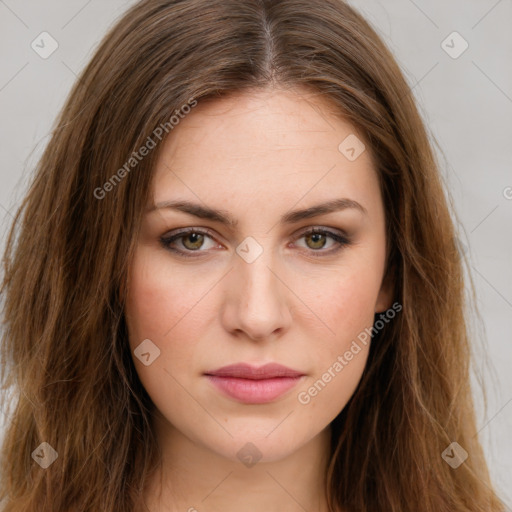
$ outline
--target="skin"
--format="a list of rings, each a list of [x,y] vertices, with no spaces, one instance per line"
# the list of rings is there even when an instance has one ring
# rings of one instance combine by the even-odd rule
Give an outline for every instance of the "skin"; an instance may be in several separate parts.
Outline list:
[[[384,277],[386,259],[385,214],[373,161],[368,150],[351,162],[337,148],[350,133],[363,140],[352,125],[329,112],[326,103],[303,90],[264,90],[239,93],[223,99],[199,104],[176,126],[162,148],[152,184],[152,199],[145,214],[136,252],[129,272],[126,313],[132,356],[141,381],[156,406],[154,425],[164,464],[148,483],[141,510],[154,512],[173,511],[327,511],[324,487],[330,447],[330,423],[340,413],[356,389],[366,363],[369,345],[363,347],[307,404],[299,403],[298,393],[309,389],[350,347],[359,334],[373,325],[374,314],[391,307],[391,290]],[[203,373],[237,361],[259,365],[273,361],[305,373],[299,385],[269,404],[244,404],[220,394]],[[151,209],[153,204],[179,199],[222,210],[239,222],[233,227],[167,208]],[[283,213],[346,197],[361,204],[368,213],[349,208],[286,224],[279,222]],[[171,246],[193,256],[184,258],[162,246],[160,238],[187,227],[209,229],[215,234],[202,239],[186,236],[174,241]],[[160,349],[160,355],[146,367],[133,351],[147,338]],[[235,251],[248,236],[256,240],[263,252],[250,264]],[[351,243],[332,253],[338,244],[328,236],[303,235],[312,226],[347,235]],[[243,464],[236,454],[249,442],[256,446],[261,458],[252,468]]]

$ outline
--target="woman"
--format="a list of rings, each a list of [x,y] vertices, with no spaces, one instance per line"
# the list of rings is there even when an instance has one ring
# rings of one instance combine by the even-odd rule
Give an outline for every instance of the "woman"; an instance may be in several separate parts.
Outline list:
[[[145,0],[133,6],[106,36],[68,98],[16,221],[8,241],[4,282],[3,381],[18,395],[2,448],[2,511],[141,511],[210,510],[423,511],[504,511],[492,487],[478,438],[470,389],[462,264],[448,205],[425,129],[403,76],[383,42],[363,18],[341,0],[300,1]]]

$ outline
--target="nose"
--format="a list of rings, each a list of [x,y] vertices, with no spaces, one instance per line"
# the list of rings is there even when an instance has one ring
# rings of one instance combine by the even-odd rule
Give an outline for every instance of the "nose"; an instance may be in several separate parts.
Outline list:
[[[225,329],[234,335],[260,341],[283,335],[289,329],[292,319],[290,311],[290,305],[293,295],[287,287],[283,278],[283,272],[271,254],[271,250],[265,250],[256,260],[249,263],[237,255],[234,256],[233,268],[226,277],[224,299],[222,310],[222,322]]]

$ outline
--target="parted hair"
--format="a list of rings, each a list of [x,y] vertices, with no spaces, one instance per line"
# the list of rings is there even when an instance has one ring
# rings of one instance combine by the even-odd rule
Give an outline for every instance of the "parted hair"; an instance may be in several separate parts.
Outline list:
[[[9,231],[3,262],[2,394],[7,422],[0,458],[2,512],[134,512],[146,480],[159,462],[159,451],[150,421],[154,406],[138,378],[129,349],[124,313],[126,281],[161,142],[134,166],[124,166],[160,125],[165,127],[165,138],[173,136],[169,118],[192,101],[214,101],[235,92],[277,88],[310,91],[327,101],[334,113],[357,127],[374,158],[384,205],[389,258],[385,277],[394,280],[394,298],[404,309],[373,339],[367,364],[354,395],[332,424],[332,454],[328,465],[326,495],[332,512],[496,512],[505,510],[492,486],[478,436],[470,382],[471,334],[468,328],[466,282],[451,205],[425,126],[410,88],[394,58],[374,28],[357,11],[342,0],[143,0],[133,5],[109,30],[73,87],[52,128],[52,134]],[[470,456],[454,470],[441,454],[455,440]],[[56,460],[44,470],[31,455],[45,441],[59,454]]]

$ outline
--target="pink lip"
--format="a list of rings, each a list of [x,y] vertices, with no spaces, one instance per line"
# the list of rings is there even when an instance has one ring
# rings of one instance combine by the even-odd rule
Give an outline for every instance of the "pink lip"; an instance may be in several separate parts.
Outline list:
[[[216,370],[205,373],[211,383],[228,396],[247,404],[257,404],[266,403],[276,399],[297,384],[304,374],[273,362],[260,367],[255,367],[242,363],[223,367]]]

